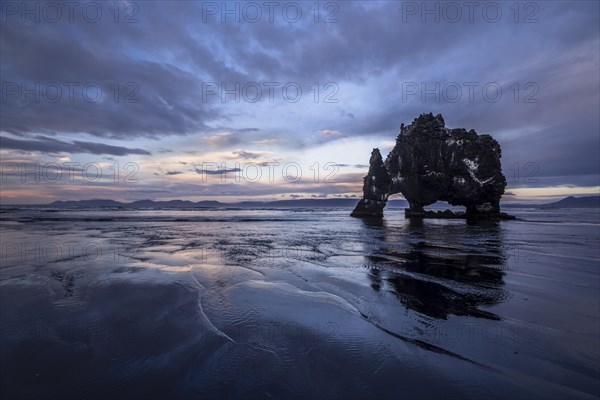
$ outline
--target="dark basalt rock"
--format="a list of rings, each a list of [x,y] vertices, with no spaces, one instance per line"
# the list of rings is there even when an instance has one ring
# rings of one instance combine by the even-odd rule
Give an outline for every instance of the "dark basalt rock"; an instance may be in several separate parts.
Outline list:
[[[387,202],[389,188],[391,183],[391,179],[385,166],[379,149],[373,149],[370,160],[370,165],[368,173],[364,178],[363,191],[363,198],[358,204],[350,216],[365,217],[379,217],[383,216],[383,209]]]
[[[402,124],[395,146],[382,164],[380,152],[375,148],[371,156],[369,173],[364,177],[363,198],[353,211],[352,216],[382,216],[388,197],[393,194],[401,193],[409,203],[409,207],[405,216],[425,218],[431,217],[452,218],[508,218],[509,216],[500,212],[499,202],[506,186],[506,180],[501,171],[501,150],[499,144],[489,135],[479,135],[473,130],[446,128],[442,115],[422,114],[406,127]],[[424,207],[437,201],[445,201],[454,206],[465,206],[467,214],[452,216],[447,213],[437,213],[425,212]]]

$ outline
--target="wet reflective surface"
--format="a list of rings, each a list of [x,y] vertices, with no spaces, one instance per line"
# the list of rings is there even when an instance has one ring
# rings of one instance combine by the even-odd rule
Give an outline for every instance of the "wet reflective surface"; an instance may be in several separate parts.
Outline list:
[[[597,210],[516,210],[521,220],[474,224],[459,220],[406,221],[401,210],[390,210],[383,220],[349,219],[347,209],[233,210],[21,210],[1,209],[2,267],[0,271],[1,365],[1,396],[36,398],[126,397],[215,398],[441,398],[597,398],[600,394],[600,277],[599,270],[600,216]]]

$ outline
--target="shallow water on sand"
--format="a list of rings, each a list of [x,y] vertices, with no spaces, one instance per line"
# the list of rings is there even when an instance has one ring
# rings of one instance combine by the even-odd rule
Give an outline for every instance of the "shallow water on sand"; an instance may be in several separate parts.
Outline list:
[[[278,397],[291,398],[597,398],[600,394],[600,215],[597,210],[509,210],[521,220],[474,224],[459,220],[406,221],[401,210],[390,209],[382,222],[348,218],[349,209],[203,210],[64,210],[3,208],[0,217],[2,267],[0,271],[1,396],[39,398],[125,397],[130,398]]]

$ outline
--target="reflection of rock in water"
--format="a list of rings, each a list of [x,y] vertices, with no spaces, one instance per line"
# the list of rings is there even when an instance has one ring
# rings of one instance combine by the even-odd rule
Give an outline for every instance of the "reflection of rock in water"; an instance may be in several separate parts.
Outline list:
[[[392,232],[385,225],[383,220],[365,221],[365,227],[383,234],[385,245],[375,249],[367,257],[373,267],[370,272],[371,286],[375,291],[386,290],[395,294],[405,307],[434,318],[445,319],[450,314],[490,319],[499,319],[494,313],[479,309],[483,306],[491,306],[500,302],[506,297],[503,279],[504,273],[501,268],[504,263],[505,257],[502,251],[502,243],[500,227],[495,223],[473,223],[466,225],[430,226],[423,230],[423,221],[410,222],[405,231]],[[403,240],[392,236],[401,233]]]

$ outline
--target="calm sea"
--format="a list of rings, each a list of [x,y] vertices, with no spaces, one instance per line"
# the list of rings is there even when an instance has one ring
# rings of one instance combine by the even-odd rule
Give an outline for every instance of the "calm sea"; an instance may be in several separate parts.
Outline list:
[[[14,208],[1,209],[0,329],[1,394],[3,398],[354,398],[539,399],[598,398],[600,394],[600,211],[510,209],[520,220],[495,223],[468,223],[462,220],[405,221],[402,210],[389,209],[384,220],[372,221],[350,218],[348,209],[275,209],[145,210]]]

